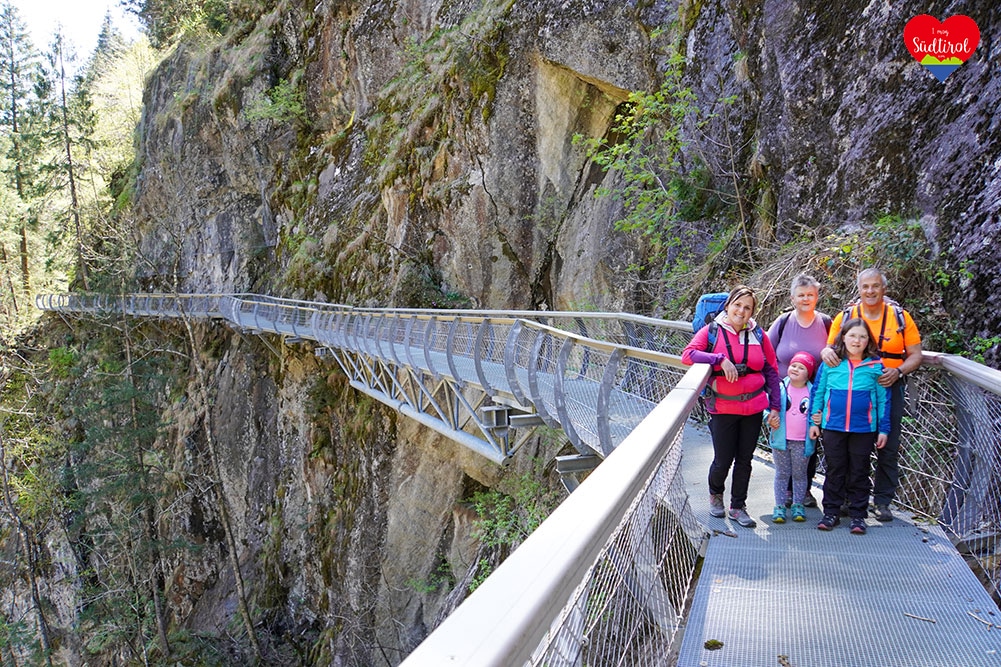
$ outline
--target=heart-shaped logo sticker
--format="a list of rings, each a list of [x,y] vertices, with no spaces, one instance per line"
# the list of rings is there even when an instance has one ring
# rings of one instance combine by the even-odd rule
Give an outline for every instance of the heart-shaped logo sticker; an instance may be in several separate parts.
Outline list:
[[[935,75],[942,82],[972,55],[979,43],[980,35],[978,26],[970,17],[963,15],[954,15],[941,22],[933,16],[922,14],[911,19],[904,28],[904,40],[906,48],[915,59]]]

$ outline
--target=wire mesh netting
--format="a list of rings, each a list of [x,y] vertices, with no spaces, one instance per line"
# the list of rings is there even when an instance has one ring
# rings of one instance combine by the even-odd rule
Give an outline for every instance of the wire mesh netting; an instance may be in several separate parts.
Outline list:
[[[633,666],[671,664],[665,661],[672,654],[683,620],[686,602],[693,580],[702,532],[688,507],[688,497],[680,472],[681,436],[679,432],[666,456],[651,476],[578,588],[533,655],[529,664],[555,667],[559,665],[610,665]]]
[[[908,384],[906,407],[901,440],[901,481],[896,500],[898,505],[942,526],[974,569],[989,592],[998,602],[1001,583],[1001,561],[998,547],[1001,536],[1001,388],[991,373],[967,360],[958,360],[972,372],[924,364]]]
[[[959,442],[956,426],[956,406],[951,399],[952,387],[962,391],[961,381],[951,379],[947,371],[926,367],[912,375],[905,391],[905,414],[902,421],[900,456],[901,482],[897,497],[897,504],[917,514],[930,518],[939,516],[944,508],[946,496],[953,482]]]

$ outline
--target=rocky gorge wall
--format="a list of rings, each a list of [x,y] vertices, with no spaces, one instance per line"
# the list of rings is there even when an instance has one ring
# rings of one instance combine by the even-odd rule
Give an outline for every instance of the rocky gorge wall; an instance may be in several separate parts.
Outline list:
[[[860,227],[884,212],[919,221],[941,265],[964,276],[949,306],[968,335],[988,337],[1001,331],[1000,316],[981,307],[998,288],[996,241],[1001,195],[999,8],[990,2],[821,3],[780,0],[705,2],[372,0],[354,2],[280,3],[222,43],[184,43],[163,63],[147,87],[134,215],[141,242],[136,278],[140,288],[203,292],[256,292],[358,305],[430,307],[460,305],[497,309],[600,309],[665,314],[630,267],[649,256],[645,238],[615,230],[622,201],[594,194],[620,177],[592,165],[577,137],[603,138],[633,90],[654,90],[670,65],[664,44],[677,37],[686,57],[684,80],[709,120],[690,140],[686,160],[700,155],[717,187],[736,179],[750,210],[749,223],[760,240],[782,243],[811,230]],[[465,585],[485,552],[474,535],[468,497],[551,460],[562,445],[540,438],[503,469],[374,403],[349,388],[337,368],[302,347],[211,328],[199,328],[212,402],[182,409],[163,438],[164,450],[182,452],[205,437],[194,414],[207,409],[215,428],[223,486],[238,527],[238,559],[248,586],[270,618],[274,645],[297,645],[307,664],[397,664],[464,595]],[[207,545],[200,559],[171,563],[169,598],[175,624],[221,634],[235,617],[235,585],[211,508],[186,495],[186,520],[164,527],[166,534],[196,536]],[[974,57],[941,84],[902,49],[902,25],[918,13],[971,15],[980,25],[983,42]],[[285,82],[301,92],[302,113],[275,108],[272,93]],[[178,453],[172,467],[183,478],[199,463]],[[712,236],[717,219],[692,221],[703,236]]]

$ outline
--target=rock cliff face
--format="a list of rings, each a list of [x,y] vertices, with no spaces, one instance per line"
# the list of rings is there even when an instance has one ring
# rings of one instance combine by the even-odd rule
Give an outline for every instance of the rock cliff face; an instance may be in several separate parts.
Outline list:
[[[143,256],[137,276],[146,289],[210,292],[252,291],[360,305],[447,306],[462,302],[485,308],[583,308],[663,313],[628,266],[645,258],[644,240],[615,230],[622,203],[594,192],[615,180],[590,163],[575,136],[603,138],[632,90],[655,90],[668,66],[660,30],[680,39],[687,57],[685,80],[701,110],[717,113],[701,133],[691,134],[688,156],[701,156],[721,188],[736,177],[745,194],[756,235],[784,242],[811,229],[864,225],[883,212],[919,221],[942,266],[964,276],[951,306],[966,332],[987,337],[1001,331],[999,314],[981,309],[1001,287],[996,243],[1001,195],[1001,51],[992,38],[1001,31],[1001,9],[993,2],[824,3],[777,0],[706,2],[419,0],[358,2],[283,3],[221,46],[183,45],[162,65],[147,88],[136,211]],[[219,353],[209,364],[224,486],[238,523],[239,558],[250,586],[282,622],[274,641],[300,636],[314,664],[397,664],[456,600],[479,555],[464,498],[530,467],[532,455],[550,459],[560,445],[539,444],[520,454],[512,469],[501,469],[371,402],[349,388],[336,369],[302,349],[206,329]],[[226,627],[235,613],[233,580],[219,535],[209,529],[212,510],[190,503],[187,522],[168,529],[207,541],[205,560],[175,564],[169,598],[176,622],[205,629]],[[984,39],[973,58],[941,84],[908,55],[900,39],[906,20],[918,13],[971,15]],[[286,83],[301,92],[303,113],[283,106],[273,92]],[[178,444],[199,436],[195,419],[177,419],[170,435]],[[712,235],[713,220],[695,221]]]

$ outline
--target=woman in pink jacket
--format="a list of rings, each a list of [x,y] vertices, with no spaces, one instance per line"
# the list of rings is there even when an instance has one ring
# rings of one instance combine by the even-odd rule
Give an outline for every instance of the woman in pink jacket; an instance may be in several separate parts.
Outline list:
[[[712,365],[713,373],[705,391],[705,404],[710,415],[709,426],[714,449],[714,459],[709,469],[710,514],[715,517],[727,515],[741,526],[752,527],[756,524],[746,511],[746,501],[753,454],[760,434],[764,410],[769,410],[768,421],[773,430],[779,426],[780,390],[776,356],[770,341],[752,317],[758,303],[752,289],[740,284],[730,292],[721,312],[714,320],[697,332],[681,354],[684,364],[705,363]],[[732,466],[730,511],[724,511],[723,493]]]

